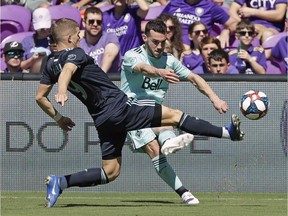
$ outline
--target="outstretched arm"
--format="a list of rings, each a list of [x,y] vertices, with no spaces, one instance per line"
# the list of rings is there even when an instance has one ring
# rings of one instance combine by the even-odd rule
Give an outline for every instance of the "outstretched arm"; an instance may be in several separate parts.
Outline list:
[[[187,78],[199,91],[208,97],[217,111],[222,114],[223,113],[224,113],[228,110],[228,106],[226,102],[220,99],[208,84],[203,78],[196,74],[192,73],[190,73]]]
[[[49,85],[39,84],[36,97],[36,101],[40,108],[47,114],[52,118],[54,118],[57,114],[58,113],[57,111],[49,100],[48,97],[49,94],[53,86],[54,85]]]
[[[179,82],[179,78],[177,74],[175,74],[174,70],[169,68],[165,69],[160,69],[144,63],[139,63],[132,69],[135,71],[144,75],[144,76],[151,77],[161,77],[165,80],[170,83],[175,83]]]
[[[71,63],[66,63],[63,68],[58,79],[58,92],[55,96],[55,101],[63,106],[64,106],[64,104],[68,99],[67,92],[68,86],[70,82],[73,75],[77,69],[77,67],[75,64]]]
[[[48,96],[53,86],[51,85],[39,84],[36,97],[36,101],[40,108],[47,114],[56,121],[61,128],[65,131],[70,131],[75,124],[70,118],[64,117],[54,108],[53,104],[49,101]]]

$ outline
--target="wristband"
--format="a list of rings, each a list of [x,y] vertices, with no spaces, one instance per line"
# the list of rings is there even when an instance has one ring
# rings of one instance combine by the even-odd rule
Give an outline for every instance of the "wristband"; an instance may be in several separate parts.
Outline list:
[[[53,118],[57,123],[62,117],[62,116],[58,111],[57,113]]]

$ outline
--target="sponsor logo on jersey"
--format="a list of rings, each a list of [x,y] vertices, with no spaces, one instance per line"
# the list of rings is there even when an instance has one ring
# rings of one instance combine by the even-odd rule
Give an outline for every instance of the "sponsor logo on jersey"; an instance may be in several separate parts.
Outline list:
[[[145,77],[144,81],[143,82],[141,87],[144,89],[156,90],[160,89],[161,84],[163,81],[163,79],[152,80],[150,77]]]

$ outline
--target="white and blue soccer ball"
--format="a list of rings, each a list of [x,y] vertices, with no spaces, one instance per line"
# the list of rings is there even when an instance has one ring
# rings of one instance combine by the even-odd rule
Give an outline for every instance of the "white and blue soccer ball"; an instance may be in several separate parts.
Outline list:
[[[243,115],[247,118],[252,120],[256,120],[260,119],[266,115],[269,109],[270,103],[266,94],[260,91],[257,91],[251,90],[243,94],[243,95],[240,101],[240,109]]]

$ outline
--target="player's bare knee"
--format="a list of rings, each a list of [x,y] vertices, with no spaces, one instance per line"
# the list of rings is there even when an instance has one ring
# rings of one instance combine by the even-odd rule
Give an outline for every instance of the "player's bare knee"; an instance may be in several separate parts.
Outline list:
[[[110,182],[114,181],[117,177],[118,179],[119,174],[120,176],[120,171],[117,173],[113,173],[113,175],[108,177],[109,181]]]
[[[114,181],[120,174],[120,167],[118,168],[119,167],[115,167],[115,169],[105,169],[105,167],[102,168],[105,170],[106,175],[109,180],[109,182]]]
[[[175,126],[179,124],[177,123],[179,123],[181,118],[183,114],[184,113],[180,110],[176,109],[172,110],[174,111],[173,120],[173,125],[175,125]]]
[[[103,170],[105,171],[106,175],[109,180],[109,181],[113,181],[114,180],[120,175],[121,165],[121,159],[119,158],[111,160],[106,160],[102,161],[103,163]]]
[[[177,126],[180,120],[183,113],[183,112],[177,109],[167,108],[169,107],[162,106],[162,126]]]

